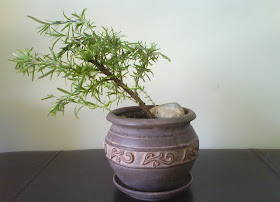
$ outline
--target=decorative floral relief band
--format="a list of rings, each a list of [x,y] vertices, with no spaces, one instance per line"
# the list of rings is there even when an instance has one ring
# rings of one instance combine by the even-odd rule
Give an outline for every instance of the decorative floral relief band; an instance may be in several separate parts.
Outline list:
[[[197,156],[199,145],[199,141],[197,137],[196,139],[185,147],[175,150],[170,150],[155,152],[145,152],[133,151],[122,149],[120,149],[105,142],[104,147],[107,158],[116,163],[127,167],[140,168],[155,168],[168,167],[176,165],[181,164],[194,160]]]

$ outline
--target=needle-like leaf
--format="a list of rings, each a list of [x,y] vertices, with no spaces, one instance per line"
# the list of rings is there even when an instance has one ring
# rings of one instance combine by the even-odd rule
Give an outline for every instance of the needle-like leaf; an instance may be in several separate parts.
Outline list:
[[[171,61],[168,57],[157,51],[159,50],[153,42],[150,46],[145,43],[140,41],[134,42],[124,41],[124,36],[110,28],[101,27],[101,31],[97,31],[93,23],[85,17],[86,8],[80,14],[74,13],[68,17],[63,11],[64,20],[50,21],[43,21],[31,16],[27,16],[31,19],[39,23],[38,33],[50,38],[52,42],[50,53],[46,55],[35,52],[33,48],[29,49],[19,50],[13,54],[15,58],[9,60],[16,63],[14,68],[24,75],[31,75],[33,81],[37,71],[42,75],[37,78],[41,79],[50,75],[51,80],[54,74],[65,79],[65,83],[70,83],[70,90],[67,91],[62,88],[56,88],[64,94],[58,98],[53,95],[49,95],[41,100],[51,99],[55,99],[54,105],[50,108],[49,115],[57,116],[57,112],[64,112],[66,105],[70,103],[77,104],[74,113],[78,119],[78,113],[84,106],[93,109],[98,107],[109,110],[113,103],[119,104],[122,101],[128,99],[135,101],[146,114],[151,117],[150,111],[140,97],[141,93],[148,101],[154,103],[144,89],[143,83],[153,75],[151,65],[155,63],[160,56],[166,60]],[[57,52],[58,45],[61,45]]]

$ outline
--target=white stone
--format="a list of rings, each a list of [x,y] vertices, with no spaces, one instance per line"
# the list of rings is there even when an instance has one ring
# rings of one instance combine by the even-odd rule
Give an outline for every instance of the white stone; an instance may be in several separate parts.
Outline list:
[[[178,103],[172,102],[174,103],[169,103],[157,106],[154,107],[150,109],[151,113],[156,117],[154,118],[170,118],[180,116],[185,114],[184,110]]]

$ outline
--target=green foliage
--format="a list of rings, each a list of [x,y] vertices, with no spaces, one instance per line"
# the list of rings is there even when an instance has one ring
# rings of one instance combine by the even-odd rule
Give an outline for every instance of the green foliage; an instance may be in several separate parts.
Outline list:
[[[142,100],[138,97],[138,93],[144,93],[145,97],[151,102],[151,99],[146,92],[140,82],[145,82],[152,74],[151,65],[157,61],[160,56],[168,60],[170,59],[159,52],[155,44],[148,46],[144,43],[140,41],[133,43],[123,40],[123,36],[113,30],[102,27],[100,32],[90,21],[85,18],[85,9],[80,15],[75,13],[68,17],[63,13],[65,21],[52,21],[44,22],[33,17],[27,16],[39,23],[38,32],[44,36],[50,37],[52,41],[52,46],[49,54],[45,55],[33,51],[33,48],[29,49],[19,50],[14,54],[15,58],[11,60],[16,63],[15,69],[23,74],[31,75],[33,82],[35,74],[39,74],[38,79],[49,77],[52,79],[53,75],[61,76],[72,84],[69,90],[57,88],[63,95],[59,97],[53,95],[49,95],[41,100],[56,98],[55,104],[51,108],[49,114],[56,116],[57,112],[64,112],[65,106],[70,103],[78,104],[74,111],[76,116],[82,107],[86,107],[93,109],[100,107],[108,110],[114,101],[118,103],[127,98],[132,100],[140,104]],[[134,84],[130,86],[127,84],[129,77],[133,77]],[[91,97],[94,98],[94,103],[89,101]],[[57,49],[56,45],[62,45]],[[55,53],[55,49],[60,50]]]

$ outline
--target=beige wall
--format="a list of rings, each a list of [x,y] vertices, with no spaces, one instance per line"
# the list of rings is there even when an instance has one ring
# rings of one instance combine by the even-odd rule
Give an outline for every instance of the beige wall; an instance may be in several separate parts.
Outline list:
[[[31,150],[57,150],[102,148],[104,138],[110,126],[105,119],[107,113],[100,110],[83,110],[80,115],[80,119],[76,120],[72,112],[73,107],[69,107],[64,117],[53,118],[47,117],[50,101],[41,101],[40,99],[51,93],[55,93],[57,85],[64,85],[63,81],[57,80],[36,80],[32,83],[30,78],[16,74],[13,65],[6,61],[12,57],[11,53],[18,49],[34,47],[38,51],[46,51],[49,45],[48,41],[35,33],[37,24],[25,16],[31,15],[41,19],[49,19],[54,20],[61,19],[63,9],[67,14],[74,11],[81,12],[83,8],[88,8],[86,15],[98,24],[107,27],[112,27],[128,36],[128,40],[140,40],[157,43],[163,52],[172,59],[171,63],[160,61],[154,68],[155,76],[152,83],[147,84],[148,89],[153,98],[158,104],[176,101],[186,107],[193,109],[197,114],[197,119],[192,123],[199,136],[201,148],[280,148],[280,115],[279,111],[280,95],[280,11],[280,1],[249,1],[237,0],[197,1],[129,0],[131,1],[61,0],[36,1],[32,0],[0,0],[0,131],[0,152]],[[131,105],[131,103],[123,103],[123,105]]]

